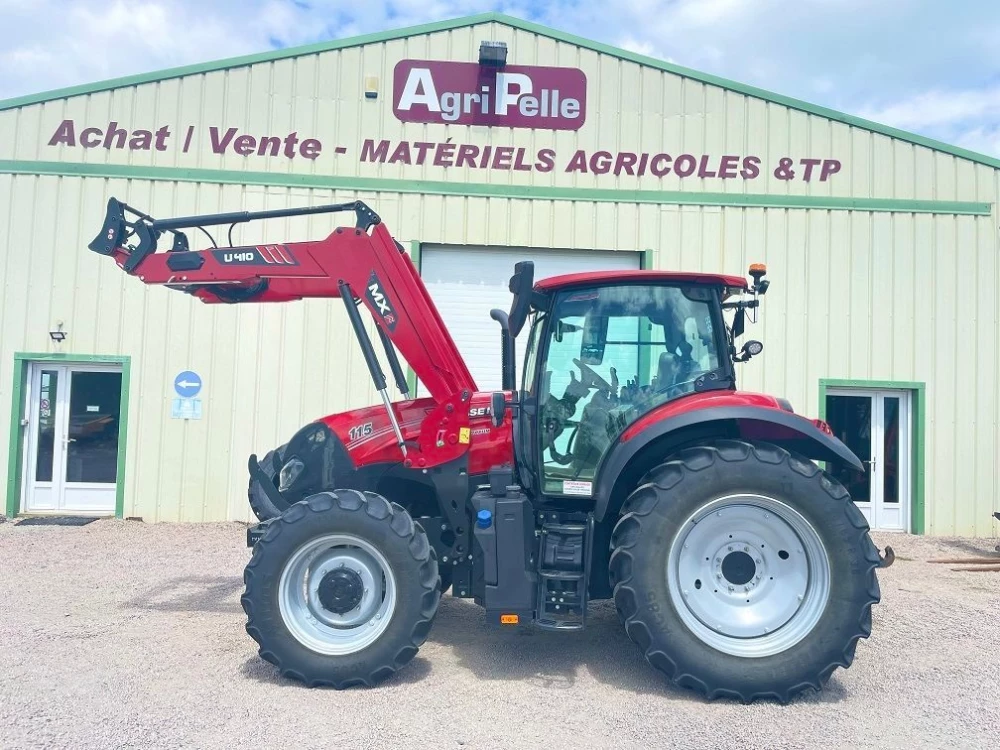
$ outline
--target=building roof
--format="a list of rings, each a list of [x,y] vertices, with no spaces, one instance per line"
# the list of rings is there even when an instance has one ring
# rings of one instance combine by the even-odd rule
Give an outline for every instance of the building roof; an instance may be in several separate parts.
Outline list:
[[[1000,168],[1000,159],[824,107],[717,76],[697,71],[500,13],[489,12],[464,17],[353,37],[163,70],[59,89],[0,101],[0,111],[59,99],[255,64],[273,61],[494,22],[669,73],[873,132],[995,168]]]

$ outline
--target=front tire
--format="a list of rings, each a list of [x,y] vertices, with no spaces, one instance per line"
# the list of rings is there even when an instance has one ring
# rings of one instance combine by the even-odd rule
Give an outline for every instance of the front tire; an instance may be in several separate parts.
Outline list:
[[[847,668],[853,660],[857,641],[871,633],[871,606],[881,598],[875,572],[880,558],[868,535],[868,524],[843,487],[811,462],[770,444],[723,441],[688,449],[653,470],[628,499],[613,533],[610,572],[616,606],[630,638],[642,648],[648,661],[677,685],[694,689],[710,698],[731,697],[747,702],[767,696],[784,703],[808,688],[819,690],[838,666]]]
[[[246,631],[259,645],[260,656],[278,667],[281,674],[309,685],[342,688],[379,683],[409,662],[427,637],[440,600],[437,560],[424,531],[403,508],[374,493],[349,490],[319,493],[297,503],[273,521],[256,545],[244,575],[246,590],[240,601],[247,615]]]

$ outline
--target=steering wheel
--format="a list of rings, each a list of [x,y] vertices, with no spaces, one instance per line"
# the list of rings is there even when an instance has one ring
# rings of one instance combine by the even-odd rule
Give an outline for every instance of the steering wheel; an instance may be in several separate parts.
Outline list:
[[[569,465],[574,459],[573,449],[574,443],[579,431],[579,423],[572,424],[572,431],[568,439],[566,453],[562,454],[555,446],[555,439],[559,436],[554,433],[550,433],[542,450],[548,449],[554,461],[561,465]]]
[[[614,387],[601,376],[594,371],[590,366],[583,363],[580,359],[574,358],[573,363],[581,370],[583,383],[590,387],[596,387],[600,390],[610,393],[614,392]]]

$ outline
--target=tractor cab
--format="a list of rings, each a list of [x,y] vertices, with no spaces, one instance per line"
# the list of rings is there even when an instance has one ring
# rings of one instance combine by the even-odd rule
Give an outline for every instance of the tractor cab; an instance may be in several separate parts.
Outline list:
[[[648,271],[584,273],[552,277],[531,285],[532,264],[520,263],[509,285],[515,296],[509,318],[512,335],[530,322],[515,425],[517,458],[523,483],[547,498],[592,496],[597,468],[615,440],[634,422],[669,402],[697,392],[735,389],[734,363],[744,361],[763,348],[757,341],[737,353],[734,340],[742,331],[746,310],[756,308],[756,295],[766,290],[762,265],[751,288],[745,279],[733,276]],[[723,315],[727,309],[736,313],[729,325]]]

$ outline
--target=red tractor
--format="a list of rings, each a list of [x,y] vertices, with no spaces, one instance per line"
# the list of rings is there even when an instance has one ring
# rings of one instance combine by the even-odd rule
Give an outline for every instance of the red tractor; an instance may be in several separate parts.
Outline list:
[[[843,487],[813,461],[823,461],[863,470],[860,462],[823,422],[796,415],[784,399],[736,391],[735,367],[763,350],[756,340],[737,348],[747,315],[768,287],[763,266],[750,266],[751,282],[737,276],[649,271],[579,273],[534,282],[531,262],[518,263],[510,281],[511,311],[491,311],[500,328],[503,391],[480,393],[409,256],[364,202],[157,220],[112,198],[102,232],[89,246],[144,282],[186,292],[208,303],[282,302],[310,297],[341,297],[382,403],[312,421],[261,461],[251,455],[249,500],[261,523],[247,532],[253,555],[245,571],[246,630],[281,673],[312,686],[372,685],[410,662],[430,631],[443,590],[476,601],[492,624],[574,631],[585,627],[589,600],[612,598],[629,637],[672,682],[713,697],[789,699],[807,688],[820,689],[835,669],[851,665],[858,640],[871,634],[871,606],[881,598],[875,570],[881,563],[864,519]],[[357,223],[314,242],[190,250],[182,229],[337,210],[354,212]],[[394,402],[360,310],[368,307],[402,401]],[[514,340],[528,326],[522,381],[515,381]],[[399,354],[416,373],[429,396],[410,397]],[[170,250],[155,252],[162,234],[173,236]]]

